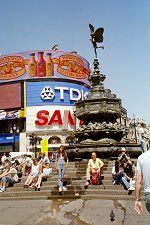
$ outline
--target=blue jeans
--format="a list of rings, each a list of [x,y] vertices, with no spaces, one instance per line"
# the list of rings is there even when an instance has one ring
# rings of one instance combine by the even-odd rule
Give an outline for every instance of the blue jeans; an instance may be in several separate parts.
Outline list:
[[[150,214],[150,193],[145,193],[145,205],[147,209],[147,210]]]
[[[5,176],[7,177],[4,177],[0,180],[3,182],[12,184],[15,183],[14,178],[10,176]]]
[[[61,159],[59,162],[58,160],[57,170],[58,168],[58,188],[63,188],[63,180],[65,172],[65,161],[64,163]]]
[[[141,141],[141,147],[142,153],[146,152],[147,150],[147,143],[143,138]]]
[[[115,184],[119,185],[120,183],[121,177],[122,179],[122,174],[118,172],[118,173],[115,174],[114,178]]]
[[[127,178],[125,177],[120,178],[122,179],[123,184],[127,189],[130,188],[130,183],[129,183]]]

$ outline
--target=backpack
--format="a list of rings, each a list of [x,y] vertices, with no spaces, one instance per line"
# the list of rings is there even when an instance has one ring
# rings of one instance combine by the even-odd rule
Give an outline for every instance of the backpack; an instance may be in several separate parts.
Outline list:
[[[99,183],[99,174],[96,172],[92,174],[92,185],[98,185]]]

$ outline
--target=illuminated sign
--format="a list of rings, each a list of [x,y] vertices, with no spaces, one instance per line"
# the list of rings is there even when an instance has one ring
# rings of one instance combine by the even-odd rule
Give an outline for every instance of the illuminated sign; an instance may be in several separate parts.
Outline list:
[[[51,131],[55,130],[56,131],[60,131],[64,130],[73,131],[73,130],[81,125],[81,121],[79,119],[75,118],[73,110],[73,106],[60,106],[52,105],[49,105],[45,106],[37,106],[27,107],[26,116],[26,130],[27,132],[40,131]]]
[[[35,120],[35,124],[38,126],[51,126],[55,124],[59,125],[61,127],[67,124],[70,124],[70,126],[75,126],[75,122],[76,123],[74,115],[68,110],[64,110],[64,114],[63,117],[60,110],[56,110],[52,113],[46,110],[40,110],[39,113],[38,111],[36,117],[38,118]],[[82,123],[81,119],[79,122],[79,125],[83,124]]]
[[[10,55],[0,56],[0,83],[6,82],[12,80],[20,80],[34,78],[44,77],[60,78],[79,80],[89,85],[88,77],[90,74],[90,68],[89,64],[86,59],[78,55],[75,55],[61,51],[50,51],[45,50],[41,51],[30,51],[19,53],[15,53]]]
[[[35,123],[37,126],[41,126],[57,124],[60,126],[62,126],[64,121],[63,120],[68,121],[70,125],[74,126],[75,124],[74,117],[75,116],[71,115],[71,112],[67,110],[64,110],[64,114],[63,119],[60,111],[61,110],[55,110],[51,116],[49,112],[50,111],[44,110],[42,110],[37,113],[37,121],[36,119]],[[51,118],[48,118],[49,117]]]
[[[68,92],[69,94],[69,99],[73,101],[77,101],[82,100],[87,98],[89,94],[89,92],[84,92],[82,89],[81,91],[75,88],[61,87],[57,87],[56,85],[55,90],[58,90],[60,94],[60,100],[64,100],[65,96],[65,92]],[[44,87],[41,93],[41,98],[44,100],[53,100],[55,96],[55,94],[51,88],[50,86],[48,87]]]
[[[27,82],[26,86],[27,94],[27,106],[40,106],[52,104],[53,105],[73,105],[75,101],[79,101],[89,97],[89,93],[90,89],[89,86],[71,82],[51,81],[46,81],[40,82],[42,81],[38,82]]]

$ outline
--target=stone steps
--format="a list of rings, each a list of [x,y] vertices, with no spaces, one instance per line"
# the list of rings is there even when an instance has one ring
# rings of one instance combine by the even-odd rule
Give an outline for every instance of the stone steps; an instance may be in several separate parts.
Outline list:
[[[130,196],[127,191],[124,190],[123,186],[119,185],[113,185],[112,180],[111,174],[111,170],[114,164],[114,161],[110,161],[104,160],[105,164],[103,172],[104,178],[103,183],[106,189],[104,189],[103,185],[89,185],[88,189],[84,190],[84,185],[86,180],[86,176],[87,160],[83,160],[80,162],[71,162],[70,161],[65,173],[65,178],[68,182],[67,191],[63,192],[63,195],[59,195],[57,187],[57,172],[54,167],[56,166],[52,163],[53,172],[51,177],[47,179],[47,181],[42,182],[42,187],[41,185],[40,191],[35,191],[34,188],[23,188],[23,185],[27,177],[25,176],[22,177],[20,182],[16,184],[12,187],[7,188],[5,192],[0,193],[0,200],[28,200],[28,199],[32,200],[60,198],[67,198],[67,199],[71,198],[76,199],[74,198],[93,199],[124,199],[135,199],[134,194],[136,193],[132,192]]]
[[[109,195],[101,195],[92,194],[88,195],[82,195],[82,196],[81,198],[85,200],[95,199],[99,199],[112,200],[131,200],[135,201],[135,196],[133,195],[113,195],[115,194]],[[144,199],[143,195],[141,198],[141,201],[145,200]]]

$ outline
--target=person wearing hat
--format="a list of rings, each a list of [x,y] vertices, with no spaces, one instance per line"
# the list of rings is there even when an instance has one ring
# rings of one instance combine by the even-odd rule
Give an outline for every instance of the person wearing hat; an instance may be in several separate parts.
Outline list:
[[[121,153],[119,154],[118,159],[120,162],[121,163],[127,162],[131,159],[130,158],[129,154],[126,153],[126,150],[123,146],[121,149]]]

